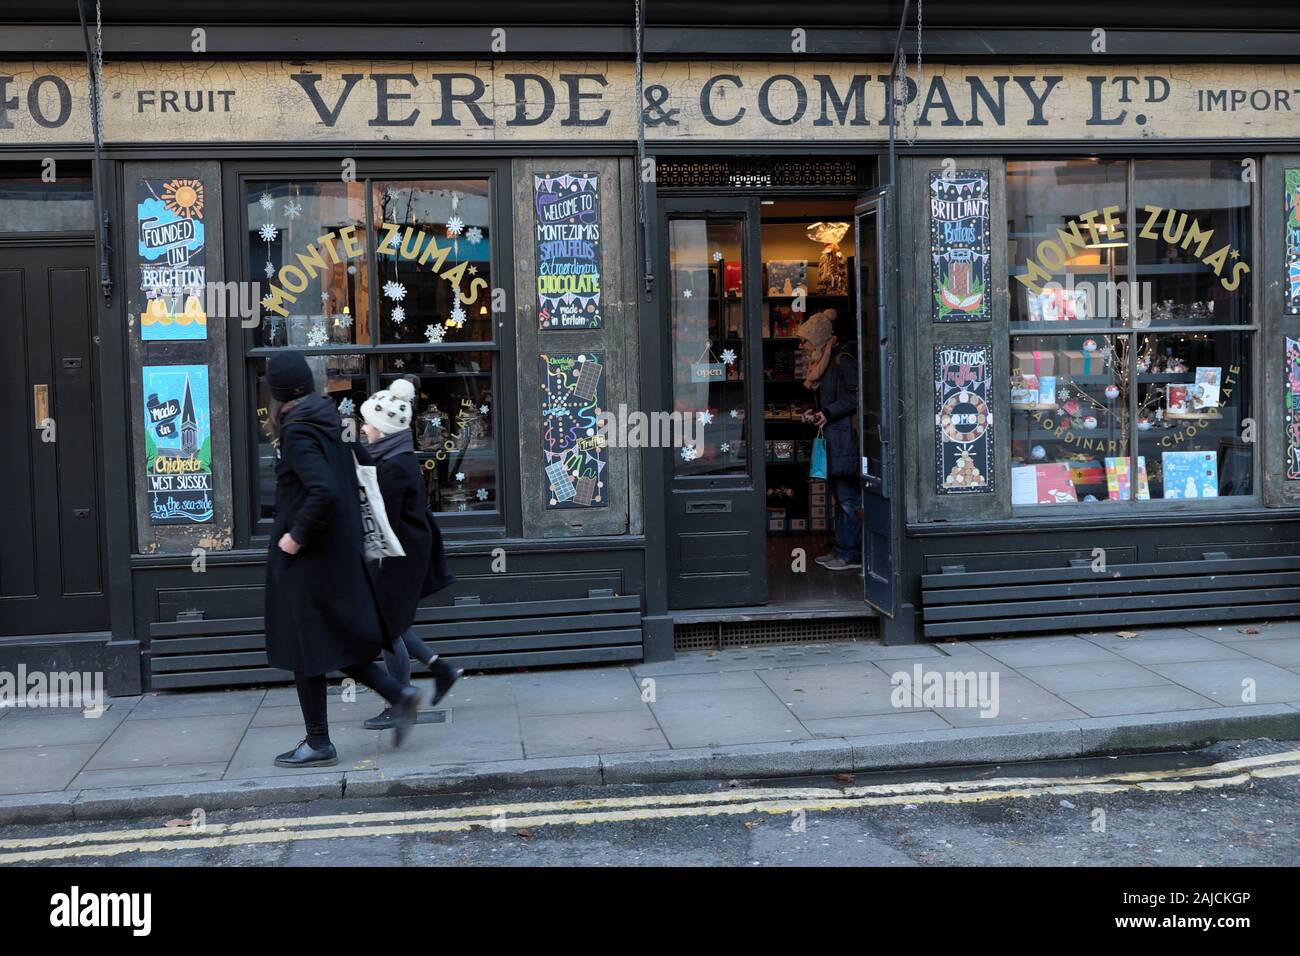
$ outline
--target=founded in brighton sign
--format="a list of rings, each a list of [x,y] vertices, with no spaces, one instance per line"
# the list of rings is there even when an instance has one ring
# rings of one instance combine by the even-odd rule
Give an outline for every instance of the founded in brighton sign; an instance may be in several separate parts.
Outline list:
[[[616,61],[334,61],[307,64],[192,61],[105,63],[105,140],[160,143],[326,141],[522,141],[568,139],[630,141],[636,137],[634,64]],[[1127,65],[1053,64],[968,66],[928,63],[920,87],[908,80],[908,95],[920,139],[929,141],[1292,138],[1300,136],[1300,64],[1225,64]],[[887,68],[884,64],[714,61],[646,64],[642,107],[648,140],[881,140],[887,137]],[[89,141],[87,76],[74,62],[0,62],[0,145]]]

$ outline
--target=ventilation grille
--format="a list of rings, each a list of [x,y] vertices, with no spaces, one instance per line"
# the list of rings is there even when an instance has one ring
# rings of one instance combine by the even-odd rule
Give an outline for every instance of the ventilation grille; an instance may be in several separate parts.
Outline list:
[[[875,640],[879,637],[878,621],[873,618],[830,618],[818,620],[786,620],[695,622],[676,625],[674,644],[676,651],[762,646],[798,643],[815,643],[843,640]]]
[[[656,167],[656,178],[659,189],[697,188],[774,189],[837,187],[857,189],[867,184],[860,165],[853,161],[793,161],[777,160],[759,161],[721,160],[717,161],[660,161]]]

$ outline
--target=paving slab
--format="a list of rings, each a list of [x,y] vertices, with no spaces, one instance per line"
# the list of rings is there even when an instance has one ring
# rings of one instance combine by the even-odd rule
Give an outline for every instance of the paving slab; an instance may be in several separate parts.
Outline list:
[[[136,767],[121,769],[81,771],[69,785],[70,790],[92,790],[162,784],[193,783],[222,780],[227,767],[227,761],[217,763],[186,765],[175,765],[159,767]]]
[[[0,794],[19,794],[63,790],[73,780],[100,745],[91,743],[26,749],[9,749],[0,751]]]
[[[1095,643],[1073,636],[1054,638],[1013,638],[972,642],[972,647],[1013,668],[1055,665],[1118,660],[1115,654]]]
[[[1280,622],[1237,622],[1219,625],[1189,625],[1188,629],[1197,635],[1226,642],[1255,641],[1300,637],[1300,621],[1284,621]]]
[[[339,763],[333,767],[301,768],[281,768],[274,765],[274,756],[294,749],[303,737],[302,728],[270,727],[248,728],[231,757],[225,777],[226,781],[239,781],[263,777],[269,778],[332,772],[339,773],[368,760],[371,766],[378,755],[380,731],[365,730],[359,724],[348,723],[331,726],[331,739],[338,753]]]
[[[1147,641],[1170,639],[1178,639],[1196,636],[1193,631],[1185,627],[1117,627],[1112,630],[1083,632],[1076,635],[1084,639],[1100,643],[1107,647],[1111,641],[1124,641],[1137,639]],[[1120,632],[1133,635],[1129,638],[1119,637]]]
[[[1218,703],[1177,684],[1169,683],[1164,685],[1151,687],[1089,690],[1066,692],[1059,695],[1066,701],[1091,717],[1126,715],[1158,714],[1164,712],[1221,707]]]
[[[672,748],[697,748],[806,739],[812,736],[781,701],[768,688],[715,691],[680,692],[660,699],[650,707]]]
[[[647,710],[612,712],[593,714],[536,716],[522,722],[524,752],[527,757],[553,757],[667,749],[669,745],[653,714]]]
[[[1254,700],[1248,703],[1280,703],[1300,698],[1300,675],[1264,661],[1252,659],[1237,660],[1232,660],[1150,665],[1150,669],[1171,680],[1221,704],[1233,706],[1245,704],[1243,697],[1247,680],[1252,681],[1254,688]]]
[[[84,769],[99,770],[222,762],[229,761],[238,748],[252,718],[252,714],[187,716],[170,719],[125,720],[117,731],[103,744]]]
[[[1300,667],[1300,637],[1275,639],[1259,642],[1236,642],[1231,646],[1243,654],[1263,660],[1281,667],[1294,670]]]
[[[371,763],[363,764],[368,767],[395,768],[406,766],[428,766],[458,763],[475,763],[519,759],[525,756],[518,712],[512,704],[495,706],[447,708],[449,721],[439,724],[417,725],[408,735],[402,748],[394,749],[392,732],[365,732],[375,734],[376,750]],[[363,766],[362,761],[353,761],[352,766]]]
[[[130,711],[110,708],[97,717],[88,717],[81,711],[50,713],[40,718],[24,717],[0,723],[0,750],[9,749],[96,743],[103,743],[117,730]]]
[[[1127,640],[1120,638],[1113,638],[1100,644],[1119,656],[1139,664],[1162,663],[1175,663],[1239,658],[1245,656],[1243,651],[1223,642],[1189,634],[1185,637],[1174,637],[1152,640],[1142,638]]]
[[[628,669],[616,668],[557,671],[522,675],[513,674],[508,677],[520,718],[543,715],[644,709],[646,705],[641,699],[641,690]]]
[[[1167,683],[1166,679],[1139,664],[1120,659],[1043,666],[1023,667],[1018,668],[1020,674],[1056,694],[1075,691],[1156,686]]]
[[[769,693],[785,705],[798,720],[853,716],[892,712],[896,709],[891,700],[891,685],[889,676],[878,666],[868,662],[809,668],[784,668],[759,672],[759,676]]]
[[[951,726],[939,715],[929,710],[903,710],[896,713],[804,720],[803,725],[817,737],[857,737],[881,734],[910,732],[924,730],[947,729]]]
[[[169,693],[151,693],[143,696],[131,711],[131,719],[172,718],[199,716],[212,716],[253,714],[262,703],[267,693],[263,688],[253,690]]]
[[[656,676],[647,675],[639,677],[639,681],[652,680],[654,693],[658,697],[676,692],[760,688],[765,686],[757,671],[734,670],[662,675]]]
[[[1085,713],[1034,682],[1022,677],[999,678],[996,701],[997,710],[975,706],[934,708],[935,712],[955,728],[989,727],[999,725],[1047,722],[1086,717]],[[990,682],[988,690],[993,690]]]

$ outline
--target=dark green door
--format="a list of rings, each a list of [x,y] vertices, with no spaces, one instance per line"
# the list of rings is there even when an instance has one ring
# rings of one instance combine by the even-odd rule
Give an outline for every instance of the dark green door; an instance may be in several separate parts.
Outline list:
[[[679,609],[762,605],[766,600],[766,505],[762,465],[763,419],[761,408],[762,346],[759,324],[760,276],[757,199],[669,199],[664,201],[660,248],[666,252],[665,289],[670,408],[667,421],[660,419],[655,436],[667,461],[668,570],[670,607]],[[676,430],[671,442],[663,442],[666,426]]]

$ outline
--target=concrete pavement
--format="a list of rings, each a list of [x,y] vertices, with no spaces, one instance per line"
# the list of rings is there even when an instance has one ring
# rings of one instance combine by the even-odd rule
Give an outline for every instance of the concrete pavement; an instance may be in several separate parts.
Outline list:
[[[0,823],[166,813],[344,797],[367,797],[519,786],[583,786],[693,779],[855,772],[878,769],[1046,759],[1191,747],[1215,740],[1300,737],[1300,622],[1263,622],[893,647],[862,643],[784,646],[689,653],[661,664],[467,676],[399,751],[391,747],[391,733],[367,731],[360,724],[382,705],[364,688],[351,700],[331,687],[331,730],[341,763],[312,772],[277,769],[271,760],[302,738],[301,719],[292,687],[113,698],[107,712],[93,720],[74,710],[0,709]],[[915,693],[900,700],[895,674],[922,680]]]

